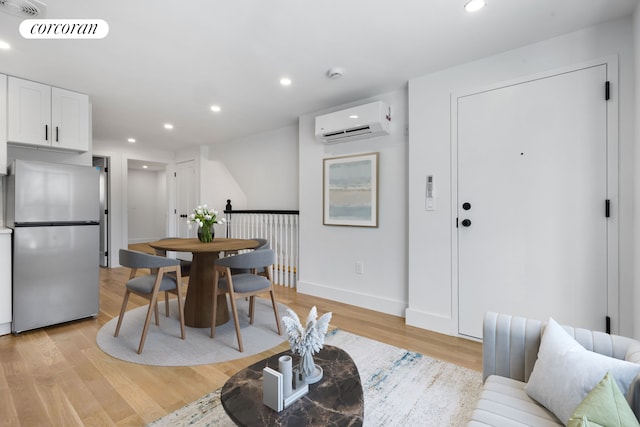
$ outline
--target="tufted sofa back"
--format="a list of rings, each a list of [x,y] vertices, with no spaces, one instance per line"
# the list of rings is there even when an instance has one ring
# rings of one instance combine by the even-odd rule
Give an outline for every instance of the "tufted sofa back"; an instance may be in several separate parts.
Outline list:
[[[497,375],[518,380],[527,383],[536,361],[542,334],[546,324],[538,320],[490,312],[485,315],[483,329],[483,381],[490,375]],[[619,359],[625,360],[625,356],[630,347],[640,345],[638,341],[625,337],[607,334],[602,332],[563,326],[572,337],[588,350]]]

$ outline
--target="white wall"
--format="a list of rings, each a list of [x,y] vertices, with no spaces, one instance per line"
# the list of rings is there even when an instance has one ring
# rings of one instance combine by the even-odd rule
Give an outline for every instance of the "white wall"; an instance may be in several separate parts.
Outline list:
[[[407,138],[406,134],[407,116],[406,106],[407,100],[406,90],[402,89],[350,104],[302,116],[299,120],[299,139],[300,263],[299,292],[335,300],[383,312],[403,316],[407,303],[407,189]],[[324,158],[368,152],[379,152],[379,228],[324,226],[322,218],[323,194],[322,175]],[[376,100],[384,101],[392,107],[393,132],[390,136],[330,145],[321,144],[314,138],[315,116]],[[355,262],[362,262],[365,274],[356,274]]]
[[[207,204],[209,208],[213,208],[219,212],[220,218],[224,218],[224,212],[227,200],[232,200],[234,210],[246,209],[247,203],[247,198],[245,192],[239,185],[225,164],[218,160],[211,160],[201,157],[199,162],[200,166],[200,204]],[[216,236],[223,237],[226,235],[226,225],[217,223],[214,227]]]
[[[152,162],[167,164],[167,185],[167,215],[174,215],[171,206],[175,206],[175,181],[173,175],[175,171],[174,153],[158,150],[140,150],[133,146],[124,146],[120,141],[102,141],[94,140],[94,156],[110,157],[110,169],[108,174],[109,188],[110,218],[109,245],[108,250],[110,254],[109,261],[109,267],[119,267],[118,258],[119,249],[128,247],[128,199],[127,195],[128,177],[128,160],[144,160]],[[171,235],[175,221],[169,221],[170,226],[165,235]]]
[[[632,35],[632,21],[627,18],[524,47],[409,81],[409,118],[411,131],[409,141],[409,306],[406,317],[409,324],[453,335],[457,335],[457,284],[452,283],[452,247],[451,234],[454,218],[451,208],[451,135],[450,98],[452,92],[513,79],[612,55],[619,55],[619,85],[617,89],[619,110],[619,204],[617,210],[620,227],[619,245],[620,315],[620,333],[633,334],[634,311],[632,302],[633,288],[633,160],[634,137],[633,132],[634,94]],[[426,174],[434,174],[438,179],[437,212],[424,212],[424,182]]]
[[[234,174],[228,169],[226,164],[219,160],[210,160],[204,157],[200,157],[200,173],[201,203],[207,203],[209,207],[217,210],[222,213],[224,210],[228,199],[233,200],[234,209],[246,209],[247,202],[247,198],[243,188],[239,185],[235,178],[236,174]]]
[[[246,206],[242,207],[240,201],[232,199],[233,209],[255,209],[294,210],[298,209],[298,126],[291,126],[249,136],[241,139],[226,142],[220,146],[213,146],[209,147],[208,159],[221,162],[225,166],[246,196]]]
[[[128,243],[136,243],[147,242],[160,239],[166,235],[167,216],[166,211],[167,190],[166,183],[166,171],[147,171],[128,169],[128,208]]]

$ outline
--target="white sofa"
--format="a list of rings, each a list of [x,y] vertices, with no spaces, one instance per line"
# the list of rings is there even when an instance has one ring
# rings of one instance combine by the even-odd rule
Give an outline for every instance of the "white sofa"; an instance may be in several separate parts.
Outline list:
[[[467,426],[556,426],[562,424],[554,414],[529,397],[525,391],[525,386],[531,376],[537,357],[543,331],[546,324],[540,321],[496,313],[487,313],[484,320],[483,333],[483,389]],[[572,337],[588,350],[619,359],[640,363],[640,342],[629,338],[588,330],[563,326]],[[631,386],[626,397],[635,415],[640,418],[640,381],[636,380]]]

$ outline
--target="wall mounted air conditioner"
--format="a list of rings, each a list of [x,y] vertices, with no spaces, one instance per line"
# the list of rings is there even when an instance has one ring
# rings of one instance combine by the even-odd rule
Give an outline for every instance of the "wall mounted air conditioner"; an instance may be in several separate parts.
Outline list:
[[[390,126],[391,116],[390,107],[380,101],[358,106],[316,117],[315,124],[315,134],[317,139],[323,143],[330,144],[374,137],[382,135],[387,135],[391,133]]]

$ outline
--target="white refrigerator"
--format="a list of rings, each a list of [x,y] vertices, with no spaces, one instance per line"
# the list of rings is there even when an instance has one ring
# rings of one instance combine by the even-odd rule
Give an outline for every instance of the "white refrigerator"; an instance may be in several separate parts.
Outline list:
[[[18,160],[11,165],[7,178],[6,197],[6,225],[13,229],[13,309],[12,332],[17,334],[24,331],[97,315],[99,308],[99,181],[98,172],[94,167]]]

